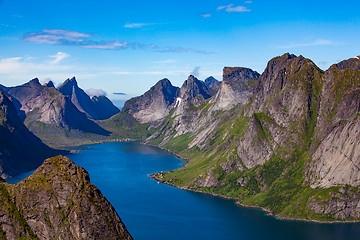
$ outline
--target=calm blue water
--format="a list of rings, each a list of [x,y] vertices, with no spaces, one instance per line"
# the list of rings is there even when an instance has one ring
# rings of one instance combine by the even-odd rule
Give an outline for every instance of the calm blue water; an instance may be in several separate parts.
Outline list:
[[[87,170],[90,175],[91,182],[96,185],[113,205],[122,219],[134,239],[162,239],[166,240],[189,239],[252,239],[319,239],[334,240],[342,239],[347,240],[360,239],[360,224],[321,224],[278,220],[258,210],[238,207],[232,200],[227,200],[209,195],[181,190],[157,182],[146,176],[151,173],[170,170],[181,167],[184,161],[161,149],[136,143],[104,143],[106,144],[90,145],[88,149],[76,154],[69,155],[70,159]],[[17,182],[32,173],[30,172],[13,179],[8,179],[8,182]]]

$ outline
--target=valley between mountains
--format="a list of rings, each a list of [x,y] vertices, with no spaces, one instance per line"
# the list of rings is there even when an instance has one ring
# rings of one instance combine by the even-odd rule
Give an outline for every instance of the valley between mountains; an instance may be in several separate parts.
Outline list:
[[[235,199],[242,205],[253,206],[266,209],[278,217],[295,219],[321,221],[360,221],[360,114],[360,61],[358,57],[342,61],[323,71],[309,59],[288,53],[271,59],[262,74],[245,67],[224,67],[222,82],[210,77],[202,81],[191,75],[180,88],[172,85],[169,79],[162,79],[143,95],[128,100],[120,111],[104,96],[89,97],[78,85],[75,78],[68,79],[57,89],[51,82],[42,85],[37,78],[20,86],[12,87],[0,86],[0,129],[1,133],[0,152],[0,174],[4,178],[38,167],[47,158],[68,153],[63,147],[110,141],[140,141],[166,149],[188,160],[183,168],[153,175],[160,181],[186,190],[199,191]],[[77,168],[65,158],[57,157],[46,161],[29,180],[21,183],[23,191],[17,191],[10,185],[1,182],[2,196],[13,211],[3,211],[0,235],[4,234],[3,216],[18,224],[12,234],[19,230],[25,236],[38,236],[46,233],[50,236],[61,236],[56,229],[60,227],[68,229],[72,236],[88,236],[87,219],[80,220],[72,209],[95,206],[94,214],[102,217],[104,225],[116,224],[104,233],[128,239],[131,238],[118,216],[88,180],[83,170]],[[27,215],[33,201],[22,201],[30,196],[26,189],[34,189],[32,182],[45,184],[44,188],[54,192],[62,210],[51,219],[42,211],[47,208],[37,209],[39,222],[46,221],[42,226],[30,221]],[[69,198],[65,193],[58,194],[57,183],[65,185],[64,181],[81,190],[78,195]],[[77,229],[71,229],[66,219],[62,217],[61,212],[69,214],[82,226],[83,233]],[[92,191],[89,205],[82,205],[84,197],[83,191]],[[75,175],[69,178],[64,170],[68,164]],[[53,168],[56,174],[47,176],[48,168]],[[50,185],[45,182],[48,177],[52,180]],[[117,220],[112,223],[112,215]]]

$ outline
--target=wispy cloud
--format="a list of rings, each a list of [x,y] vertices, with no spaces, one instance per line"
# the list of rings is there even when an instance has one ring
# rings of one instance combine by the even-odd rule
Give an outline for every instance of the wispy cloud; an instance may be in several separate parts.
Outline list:
[[[247,4],[251,4],[253,2],[251,1],[246,1],[243,3]]]
[[[193,49],[187,49],[180,47],[163,47],[152,44],[136,43],[129,43],[126,41],[122,42],[118,40],[108,41],[97,41],[93,40],[94,35],[87,33],[79,32],[70,30],[56,29],[45,29],[39,32],[33,32],[27,33],[23,36],[22,40],[28,42],[43,44],[51,44],[58,45],[73,46],[90,49],[114,50],[127,49],[133,49],[150,50],[160,52],[192,53],[208,54],[212,54],[212,51]]]
[[[59,52],[55,55],[50,56],[50,57],[55,59],[49,63],[56,64],[57,64],[64,59],[68,57],[70,57],[70,55],[66,53],[62,52]]]
[[[145,26],[154,25],[154,23],[127,23],[129,24],[125,24],[124,27],[127,28],[141,28]]]
[[[209,14],[201,14],[200,16],[204,18],[208,18],[212,16],[212,15],[208,13]]]
[[[322,39],[318,39],[316,40],[311,42],[295,43],[291,43],[286,45],[280,46],[276,47],[278,48],[283,49],[289,49],[303,47],[321,46],[332,45],[337,45],[341,44],[330,40]]]
[[[56,29],[45,29],[40,32],[31,32],[25,34],[22,40],[28,42],[40,43],[47,44],[64,45],[71,46],[76,46],[84,48],[110,49],[115,49],[126,48],[127,42],[111,41],[95,41],[91,39],[92,35],[91,34],[74,31],[70,30]]]
[[[97,96],[107,96],[107,93],[101,89],[89,89],[85,91],[90,97]]]
[[[198,66],[194,68],[190,74],[194,76],[199,77],[200,73],[200,67]]]
[[[246,7],[242,6],[236,6],[233,4],[228,4],[230,5],[225,5],[217,7],[217,10],[225,10],[227,12],[250,12],[251,10]]]

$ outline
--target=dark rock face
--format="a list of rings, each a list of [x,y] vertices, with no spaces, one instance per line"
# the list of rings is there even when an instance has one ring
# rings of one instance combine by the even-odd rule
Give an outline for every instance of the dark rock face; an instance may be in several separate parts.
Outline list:
[[[90,183],[89,174],[82,168],[77,166],[67,158],[62,156],[52,158],[48,159],[29,177],[15,185],[0,183],[0,199],[4,206],[0,210],[0,219],[2,234],[6,235],[7,239],[14,239],[17,237],[22,237],[28,239],[132,239],[132,238],[113,207],[96,187]]]
[[[108,118],[119,112],[119,109],[114,106],[109,99],[104,96],[100,97],[96,97],[92,99],[85,93],[85,91],[78,87],[77,81],[74,77],[66,80],[58,89],[59,92],[66,96],[70,97],[71,101],[78,109],[80,111],[86,114],[91,118],[95,120],[103,120]]]
[[[133,98],[127,101],[123,107],[122,111],[126,112],[129,114],[141,123],[146,123],[158,121],[166,117],[174,106],[179,92],[179,87],[174,87],[168,79],[163,79],[158,82],[149,90],[144,94],[138,97]]]
[[[39,166],[46,158],[60,154],[65,154],[67,151],[61,151],[50,148],[43,143],[42,141],[29,131],[20,119],[15,108],[9,98],[4,93],[0,92],[0,176],[6,177],[7,176],[13,176],[19,173],[33,169]]]
[[[51,81],[50,81],[44,85],[47,87],[51,87],[55,88],[54,83]]]
[[[209,91],[211,96],[215,95],[219,89],[221,84],[221,81],[219,81],[213,77],[211,76],[207,78],[206,78],[204,82],[206,87],[207,87]]]

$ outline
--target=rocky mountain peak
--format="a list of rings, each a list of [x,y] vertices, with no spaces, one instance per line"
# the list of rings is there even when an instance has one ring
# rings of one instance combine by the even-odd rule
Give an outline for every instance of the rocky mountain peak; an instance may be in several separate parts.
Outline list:
[[[75,77],[70,78],[66,79],[66,81],[59,87],[58,88],[59,91],[65,95],[71,95],[71,94],[73,90],[73,88],[78,88],[78,85]]]
[[[197,79],[195,76],[191,75],[190,75],[186,81],[183,84],[180,90],[180,96],[182,99],[189,98],[193,98],[198,96],[202,96],[205,99],[207,99],[211,97],[211,96],[204,82]]]
[[[221,82],[216,79],[212,76],[211,76],[207,78],[206,78],[204,82],[206,87],[207,87],[210,93],[210,95],[215,95],[219,89],[221,84]]]
[[[55,88],[54,84],[51,80],[45,84],[46,87],[50,87]]]
[[[179,92],[179,88],[172,85],[168,79],[165,78],[159,81],[146,92],[142,95],[131,99],[126,102],[122,110],[124,112],[128,113],[134,118],[141,123],[146,123],[158,121],[166,117],[174,105]]]
[[[115,114],[120,111],[111,103],[111,101],[104,96],[103,100],[106,98],[106,101],[99,101],[98,102],[99,98],[92,99],[86,94],[84,90],[79,87],[75,77],[66,80],[58,89],[59,92],[66,96],[70,97],[72,103],[76,106],[78,110],[84,113],[91,118],[95,120],[101,120],[109,118]]]
[[[35,78],[31,80],[30,79],[29,84],[34,85],[41,85],[39,79],[37,78]]]

